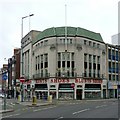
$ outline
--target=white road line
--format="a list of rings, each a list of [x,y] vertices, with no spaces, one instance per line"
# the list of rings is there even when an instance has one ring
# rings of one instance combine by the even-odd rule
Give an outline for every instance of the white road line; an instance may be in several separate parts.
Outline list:
[[[14,115],[10,115],[2,117],[2,118],[6,118],[16,116],[20,115],[21,114],[12,114]]]
[[[21,114],[19,112],[18,114],[14,114],[13,116],[17,116]]]
[[[43,109],[36,109],[38,110],[33,110],[33,112],[36,112],[41,110]]]
[[[12,117],[14,115],[10,115],[2,117],[3,118]]]
[[[56,119],[54,120],[58,120],[64,118],[62,116]]]
[[[90,110],[89,108],[87,109],[85,109],[72,113],[73,115],[83,112]]]
[[[103,105],[99,106],[96,106],[96,108],[99,108],[107,106],[108,105]]]
[[[33,110],[33,112],[35,112],[48,109],[55,108],[57,106],[51,106],[53,107],[49,107],[40,109]]]

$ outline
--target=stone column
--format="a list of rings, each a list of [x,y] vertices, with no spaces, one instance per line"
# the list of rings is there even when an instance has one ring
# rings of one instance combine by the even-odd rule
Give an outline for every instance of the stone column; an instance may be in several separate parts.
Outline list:
[[[74,90],[74,98],[76,101],[76,85],[75,83]]]
[[[101,98],[103,98],[103,85],[101,83]]]
[[[58,84],[56,84],[56,99],[58,99]]]
[[[85,84],[83,84],[82,87],[82,99],[85,99],[85,89],[84,91],[85,87]]]

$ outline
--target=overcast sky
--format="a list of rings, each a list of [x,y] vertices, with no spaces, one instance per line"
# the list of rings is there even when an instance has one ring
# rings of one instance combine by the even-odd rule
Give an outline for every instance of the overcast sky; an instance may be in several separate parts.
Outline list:
[[[37,30],[41,31],[51,27],[65,26],[65,3],[67,6],[67,26],[77,27],[81,27],[95,32],[101,33],[102,39],[103,37],[104,42],[109,43],[111,43],[111,36],[118,33],[118,1],[120,0],[0,0],[0,68],[2,67],[3,63],[7,63],[7,62],[4,58],[8,59],[9,58],[13,56],[13,49],[16,48],[20,48],[21,44],[21,18],[30,14],[34,14],[35,15],[31,17],[30,22],[31,20],[30,29],[33,30]],[[28,33],[29,31],[29,18],[25,18],[23,22],[23,29],[24,35]]]

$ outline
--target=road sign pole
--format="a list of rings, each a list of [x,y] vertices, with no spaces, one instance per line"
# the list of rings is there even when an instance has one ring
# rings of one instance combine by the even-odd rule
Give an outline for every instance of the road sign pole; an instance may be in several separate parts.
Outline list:
[[[25,101],[23,99],[23,83],[22,81],[21,88],[21,102]]]
[[[4,81],[4,110],[6,110],[6,81]]]
[[[4,82],[4,110],[6,110],[6,85],[7,75],[5,73],[2,75],[2,79]]]
[[[21,102],[25,101],[24,100],[24,96],[23,87],[23,82],[25,82],[25,78],[23,77],[21,77],[20,80],[21,84],[22,82],[21,87]]]

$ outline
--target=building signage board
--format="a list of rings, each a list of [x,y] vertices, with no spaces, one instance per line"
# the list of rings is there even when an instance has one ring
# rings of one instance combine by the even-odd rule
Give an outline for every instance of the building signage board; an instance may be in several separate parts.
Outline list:
[[[71,83],[71,81],[70,79],[63,79],[59,78],[61,79],[51,78],[53,79],[48,79],[48,80],[46,79],[36,80],[36,84],[45,84],[46,83],[47,84],[49,80],[49,84],[50,83]],[[72,81],[74,83],[88,83],[93,84],[91,83],[98,84],[102,84],[103,81],[101,80],[87,79],[77,78]]]
[[[117,84],[117,82],[108,82],[108,89],[117,89],[118,82]]]
[[[86,79],[78,78],[76,80],[75,78],[75,83],[98,83],[100,84],[104,81],[102,80],[90,79]]]
[[[44,81],[44,79],[42,80],[36,80],[36,84],[38,84],[43,83],[41,84],[47,83],[47,82],[46,78]]]

